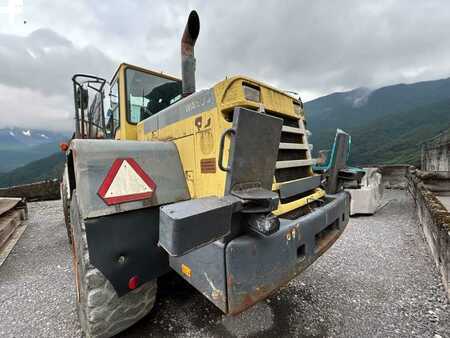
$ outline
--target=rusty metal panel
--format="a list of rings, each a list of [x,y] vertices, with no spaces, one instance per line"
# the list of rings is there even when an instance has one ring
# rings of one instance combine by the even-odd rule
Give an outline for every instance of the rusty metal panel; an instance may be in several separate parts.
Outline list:
[[[187,281],[225,313],[234,314],[241,312],[269,295],[303,271],[330,247],[344,230],[349,218],[349,195],[345,191],[334,195],[327,195],[323,206],[310,213],[295,220],[281,219],[280,231],[268,236],[264,236],[255,232],[248,232],[235,238],[229,242],[217,241],[190,252],[182,256],[174,257],[169,256],[169,265]]]
[[[242,108],[235,108],[233,116],[233,127],[228,164],[229,165],[226,182],[226,191],[229,192],[237,185],[258,182],[263,189],[271,190],[281,133],[282,119]]]
[[[227,314],[226,290],[224,244],[217,241],[195,250],[185,255],[178,257],[169,256],[169,266],[178,273],[193,286],[220,309]]]
[[[217,162],[216,158],[210,158],[206,159],[201,159],[200,161],[201,173],[216,173],[216,162]]]
[[[226,248],[226,269],[228,313],[233,314],[239,313],[267,296],[303,271],[331,246],[344,230],[348,222],[349,204],[349,198],[347,193],[343,192],[335,195],[328,195],[326,199],[327,204],[307,215],[294,220],[280,219],[280,230],[269,236],[263,236],[256,233],[250,233],[236,238],[229,242]]]

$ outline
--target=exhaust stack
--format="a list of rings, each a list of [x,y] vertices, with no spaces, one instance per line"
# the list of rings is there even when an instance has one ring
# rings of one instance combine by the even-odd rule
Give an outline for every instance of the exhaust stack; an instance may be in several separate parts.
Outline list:
[[[200,21],[197,13],[194,9],[190,14],[181,40],[181,52],[182,74],[182,90],[183,98],[195,92],[195,71],[196,61],[194,55],[194,46],[199,34],[200,28]]]

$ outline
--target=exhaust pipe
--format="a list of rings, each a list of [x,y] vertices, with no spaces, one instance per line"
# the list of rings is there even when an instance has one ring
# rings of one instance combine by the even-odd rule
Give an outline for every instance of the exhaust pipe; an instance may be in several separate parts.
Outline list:
[[[194,55],[194,46],[199,34],[200,28],[200,21],[197,13],[194,9],[190,14],[181,40],[181,52],[182,74],[182,92],[183,98],[195,92],[195,71],[196,61]]]

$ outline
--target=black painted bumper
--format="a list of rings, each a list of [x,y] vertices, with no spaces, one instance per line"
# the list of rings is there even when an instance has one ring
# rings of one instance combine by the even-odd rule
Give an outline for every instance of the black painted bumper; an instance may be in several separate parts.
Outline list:
[[[280,230],[268,237],[254,233],[241,236],[231,241],[226,247],[225,253],[227,296],[227,312],[233,314],[240,312],[262,299],[306,269],[311,264],[332,245],[344,230],[349,218],[349,194],[342,192],[335,195],[328,195],[326,199],[327,203],[309,214],[294,220],[281,219]]]

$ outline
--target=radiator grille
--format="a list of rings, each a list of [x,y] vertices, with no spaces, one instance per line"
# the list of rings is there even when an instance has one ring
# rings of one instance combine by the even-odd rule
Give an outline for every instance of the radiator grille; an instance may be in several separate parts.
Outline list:
[[[304,127],[303,121],[293,118],[272,114],[270,114],[283,119],[283,127],[280,140],[280,146],[277,158],[277,167],[281,166],[284,168],[275,168],[275,179],[277,183],[281,183],[302,178],[307,177],[312,175],[311,164],[308,164],[307,160],[311,160],[311,156],[307,139],[306,131]]]

